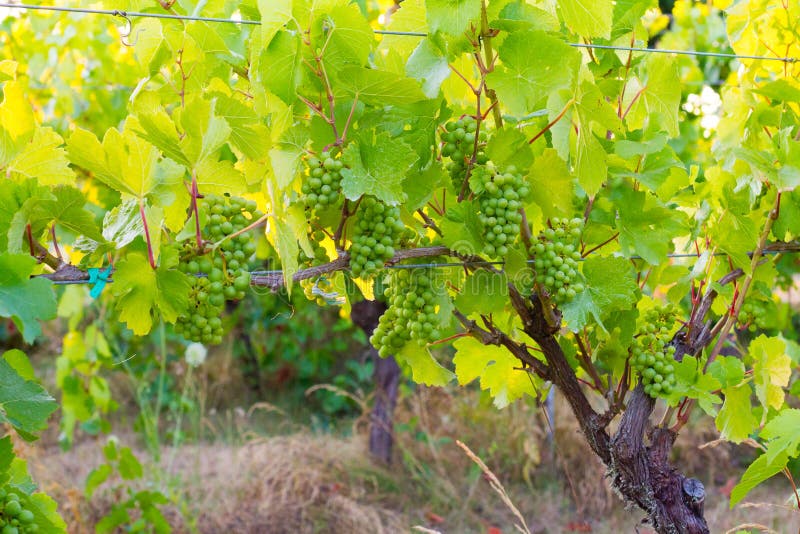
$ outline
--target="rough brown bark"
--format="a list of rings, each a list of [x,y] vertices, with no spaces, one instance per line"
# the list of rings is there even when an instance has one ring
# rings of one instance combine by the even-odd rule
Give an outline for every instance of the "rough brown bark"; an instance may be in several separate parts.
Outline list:
[[[567,400],[589,445],[607,467],[612,486],[626,502],[634,504],[646,512],[654,529],[661,534],[707,534],[709,530],[703,515],[704,488],[699,481],[684,476],[667,461],[675,438],[675,433],[664,428],[649,429],[649,421],[655,402],[638,385],[632,393],[616,434],[610,437],[607,430],[608,420],[594,410],[588,401],[573,370],[556,338],[559,328],[559,316],[548,317],[545,307],[537,294],[525,299],[512,285],[510,292],[512,302],[523,323],[523,329],[539,346],[547,362],[549,378],[561,391]],[[697,348],[688,343],[681,352],[694,352]]]
[[[375,399],[370,419],[369,451],[375,458],[384,463],[391,463],[393,446],[393,415],[396,404],[401,371],[394,357],[381,358],[373,347],[370,347],[370,356],[374,364],[373,378],[375,387]],[[380,317],[386,309],[386,304],[379,301],[360,301],[352,305],[351,316],[353,322],[363,330],[369,337],[377,326]]]

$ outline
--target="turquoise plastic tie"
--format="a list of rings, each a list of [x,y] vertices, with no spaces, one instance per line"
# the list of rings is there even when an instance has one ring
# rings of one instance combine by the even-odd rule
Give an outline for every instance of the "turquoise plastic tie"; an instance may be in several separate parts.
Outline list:
[[[90,291],[92,298],[96,299],[100,296],[108,281],[113,267],[110,265],[104,269],[96,268],[88,268],[89,279],[89,283],[94,285]]]

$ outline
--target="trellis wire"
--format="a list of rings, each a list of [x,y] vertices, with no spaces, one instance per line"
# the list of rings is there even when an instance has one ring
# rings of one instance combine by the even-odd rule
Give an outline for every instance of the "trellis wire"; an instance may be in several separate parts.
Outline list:
[[[50,6],[43,6],[26,4],[0,3],[0,7],[27,10],[36,10],[107,15],[125,18],[150,18],[236,24],[237,25],[261,25],[260,21],[255,20],[222,18],[132,11]],[[718,52],[710,52],[691,50],[661,49],[594,44],[590,43],[566,43],[570,46],[580,48],[650,53],[685,55],[704,57],[715,57],[727,59],[744,59],[774,61],[780,61],[786,63],[794,63],[800,61],[798,57],[780,57],[753,55],[746,55]],[[373,30],[375,34],[386,35],[420,37],[427,37],[427,33],[421,32],[386,30]]]
[[[383,268],[390,269],[422,269],[426,268],[437,269],[471,266],[485,266],[504,265],[505,261],[473,260],[468,260],[461,262],[441,262],[429,263],[397,264],[387,265]],[[259,276],[283,276],[283,270],[256,270],[248,274]],[[87,278],[83,280],[52,280],[52,284],[59,285],[87,284],[92,283]],[[667,255],[667,259],[694,258],[699,257],[696,253],[676,253]],[[800,250],[764,250],[761,255],[782,254],[793,254],[800,253]],[[642,256],[634,255],[626,259],[635,260],[642,260]],[[713,256],[723,256],[727,254],[720,252],[710,254]],[[526,264],[533,264],[536,260],[526,260]],[[197,273],[196,276],[203,277],[205,273]],[[578,261],[583,261],[587,258],[582,258]],[[107,280],[109,284],[114,280]]]

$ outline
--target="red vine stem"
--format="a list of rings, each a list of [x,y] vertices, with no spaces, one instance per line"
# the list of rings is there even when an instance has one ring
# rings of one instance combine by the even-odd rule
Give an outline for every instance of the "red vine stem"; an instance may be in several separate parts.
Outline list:
[[[196,238],[198,250],[203,251],[203,241],[200,223],[200,219],[197,198],[202,198],[199,193],[197,182],[196,172],[193,169],[192,173],[191,196],[191,208],[195,218],[195,226]]]
[[[556,123],[560,121],[569,109],[575,102],[574,97],[567,102],[567,103],[558,116],[549,123],[539,132],[530,139],[528,143],[532,144],[539,138],[552,128]]]
[[[152,269],[156,269],[156,263],[150,237],[149,227],[147,222],[144,205],[144,200],[140,198],[139,206],[140,216],[142,220],[146,243],[147,247],[148,257],[149,262]]]

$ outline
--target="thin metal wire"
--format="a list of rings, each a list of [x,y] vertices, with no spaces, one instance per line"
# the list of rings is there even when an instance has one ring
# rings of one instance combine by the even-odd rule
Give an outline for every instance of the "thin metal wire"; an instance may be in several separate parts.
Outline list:
[[[571,47],[581,48],[602,49],[609,50],[638,52],[667,54],[688,55],[704,57],[714,57],[732,59],[743,59],[762,60],[779,61],[789,63],[794,63],[800,61],[800,58],[792,57],[780,57],[749,55],[745,55],[717,52],[710,52],[691,50],[661,49],[655,48],[628,47],[611,45],[605,45],[586,43],[568,43]]]
[[[0,3],[0,7],[28,10],[33,10],[52,11],[73,13],[96,14],[115,16],[126,18],[152,18],[176,20],[197,21],[205,22],[226,23],[245,25],[261,25],[261,21],[249,20],[242,20],[222,18],[193,16],[143,12],[116,10],[107,10],[84,8],[77,8],[53,6],[44,6],[24,4]]]
[[[131,11],[65,7],[53,6],[44,6],[25,4],[0,3],[0,7],[27,10],[36,10],[108,15],[126,18],[151,18],[236,24],[237,25],[261,25],[261,21],[255,20],[220,18]],[[774,61],[780,61],[786,63],[794,63],[800,61],[799,57],[782,57],[751,55],[743,55],[719,52],[709,52],[693,50],[662,49],[606,45],[587,43],[566,43],[570,46],[580,48],[650,53],[685,55],[704,57],[715,57],[729,59],[744,59]],[[374,30],[374,34],[416,37],[427,37],[428,33],[422,32],[398,31],[394,30]]]

